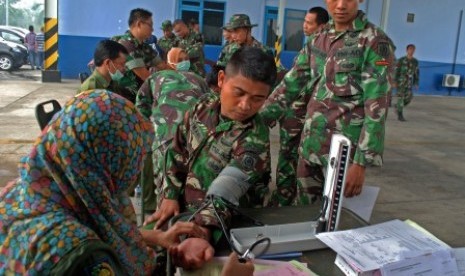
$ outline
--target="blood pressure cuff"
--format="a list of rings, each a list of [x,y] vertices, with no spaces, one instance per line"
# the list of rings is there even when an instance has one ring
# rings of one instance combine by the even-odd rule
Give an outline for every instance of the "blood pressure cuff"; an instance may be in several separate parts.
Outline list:
[[[240,205],[239,204],[239,199],[246,193],[250,186],[248,180],[248,176],[244,172],[237,168],[232,166],[226,166],[220,173],[210,186],[207,192],[207,196],[212,195],[220,197],[236,206]]]

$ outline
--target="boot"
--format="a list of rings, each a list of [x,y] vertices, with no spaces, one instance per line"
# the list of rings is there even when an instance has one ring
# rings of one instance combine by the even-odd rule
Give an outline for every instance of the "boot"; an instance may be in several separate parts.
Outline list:
[[[398,120],[403,122],[407,120],[403,117],[403,112],[401,111],[396,112],[398,113]]]

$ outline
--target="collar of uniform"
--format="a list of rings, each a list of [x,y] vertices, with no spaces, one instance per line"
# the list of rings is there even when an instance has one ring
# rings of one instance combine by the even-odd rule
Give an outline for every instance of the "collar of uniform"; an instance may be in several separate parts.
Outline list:
[[[96,83],[100,84],[99,87],[101,87],[105,88],[105,89],[109,87],[111,80],[110,82],[105,79],[97,70],[94,70],[92,74],[94,77],[96,81]]]
[[[135,47],[139,47],[139,45],[143,44],[140,42],[139,41],[136,37],[134,37],[130,31],[129,29],[127,32],[126,30],[126,33],[133,42],[134,42],[135,46]]]

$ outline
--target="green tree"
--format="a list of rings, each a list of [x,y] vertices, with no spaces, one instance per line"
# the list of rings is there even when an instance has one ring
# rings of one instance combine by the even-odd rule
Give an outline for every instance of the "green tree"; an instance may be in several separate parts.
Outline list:
[[[30,8],[18,8],[16,4],[21,0],[8,0],[9,13],[8,16],[9,21],[9,25],[14,26],[22,27],[27,29],[29,25],[33,25],[37,31],[44,23],[44,5],[41,3],[36,3]],[[6,8],[7,0],[0,0],[0,25],[6,25]]]

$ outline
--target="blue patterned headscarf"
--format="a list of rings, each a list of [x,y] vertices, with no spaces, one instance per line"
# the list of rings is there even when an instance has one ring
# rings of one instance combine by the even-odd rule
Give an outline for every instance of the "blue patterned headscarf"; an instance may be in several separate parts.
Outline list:
[[[7,185],[0,195],[0,274],[12,273],[17,274],[45,274],[64,256],[82,243],[94,240],[102,241],[113,249],[129,275],[137,275],[146,274],[153,270],[155,265],[155,253],[146,246],[134,222],[135,214],[126,191],[130,184],[134,183],[140,171],[143,157],[150,148],[153,133],[152,124],[138,113],[132,103],[113,93],[103,90],[96,90],[82,93],[70,100],[59,113],[55,116],[36,141],[31,152],[20,164],[20,176],[18,180]]]

